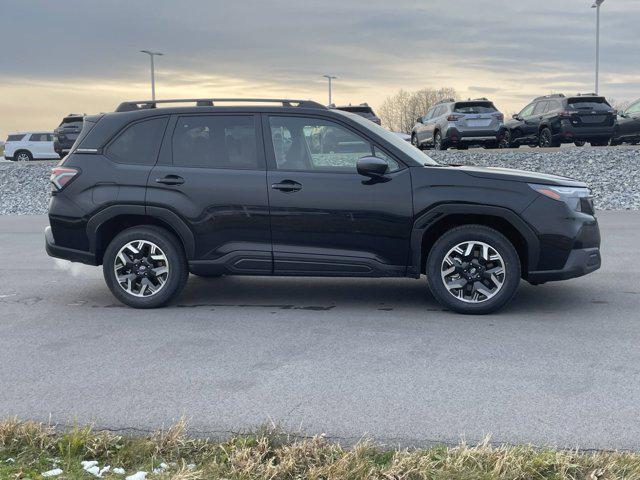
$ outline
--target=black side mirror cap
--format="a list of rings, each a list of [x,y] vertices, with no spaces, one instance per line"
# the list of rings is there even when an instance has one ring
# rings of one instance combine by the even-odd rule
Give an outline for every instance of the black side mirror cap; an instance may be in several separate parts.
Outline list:
[[[521,119],[519,115],[520,114],[514,114],[513,113],[512,118],[516,120],[520,120]]]
[[[384,160],[380,158],[372,156],[365,156],[358,159],[357,164],[357,172],[361,175],[372,178],[378,178],[386,174],[389,168],[388,163]]]
[[[418,117],[416,120],[416,123],[423,123],[422,117]]]

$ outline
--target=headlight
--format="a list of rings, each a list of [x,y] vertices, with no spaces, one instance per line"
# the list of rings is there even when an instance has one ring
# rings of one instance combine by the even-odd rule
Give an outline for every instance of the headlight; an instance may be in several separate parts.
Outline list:
[[[539,193],[554,200],[563,202],[568,205],[571,209],[576,211],[590,214],[594,213],[592,198],[590,189],[583,187],[569,187],[534,184],[529,184],[530,187]]]

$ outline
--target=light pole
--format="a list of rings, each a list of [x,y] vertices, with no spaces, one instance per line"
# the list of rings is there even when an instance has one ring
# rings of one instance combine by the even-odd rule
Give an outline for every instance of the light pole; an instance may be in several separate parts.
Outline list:
[[[152,96],[152,100],[155,100],[155,85],[154,62],[154,56],[161,56],[164,54],[160,52],[156,52],[148,50],[142,50],[139,52],[147,54],[150,56],[151,74],[151,84]]]
[[[329,105],[333,104],[332,103],[332,81],[333,79],[337,79],[339,77],[328,75],[323,75],[323,77],[328,79],[328,95]]]
[[[591,8],[597,8],[596,35],[596,45],[595,68],[595,93],[598,94],[599,92],[599,47],[600,25],[600,8],[605,0],[595,0]]]

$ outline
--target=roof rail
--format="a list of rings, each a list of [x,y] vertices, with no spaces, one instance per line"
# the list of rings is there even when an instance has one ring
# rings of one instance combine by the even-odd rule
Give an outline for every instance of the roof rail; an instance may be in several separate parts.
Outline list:
[[[449,99],[443,99],[436,102],[435,101],[436,106],[437,104],[446,103],[450,103],[455,102],[455,99],[451,98],[447,98]]]
[[[576,97],[577,96],[598,96],[598,94],[594,93],[577,93]]]
[[[565,96],[564,94],[560,93],[555,93],[557,94],[552,94],[540,96],[534,99],[537,100],[553,98],[564,98]]]
[[[488,98],[484,97],[480,97],[479,98],[471,99],[468,100],[472,101],[489,101]]]
[[[308,108],[326,109],[325,105],[309,100],[287,99],[270,99],[248,98],[201,98],[197,99],[178,99],[156,100],[129,101],[123,102],[116,108],[115,112],[123,112],[157,108],[158,104],[185,103],[195,103],[195,106],[204,106],[213,107],[214,103],[238,103],[242,102],[253,103],[278,103],[285,107]]]

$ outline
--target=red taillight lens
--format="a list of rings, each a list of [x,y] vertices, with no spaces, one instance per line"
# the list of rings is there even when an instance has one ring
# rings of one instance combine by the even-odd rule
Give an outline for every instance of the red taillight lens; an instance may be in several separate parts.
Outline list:
[[[451,114],[447,117],[447,121],[454,121],[454,122],[462,118],[463,116],[461,115]]]
[[[504,116],[503,114],[498,112],[492,115],[500,121],[504,121]]]
[[[559,114],[560,117],[565,118],[570,118],[574,112],[570,110],[562,110]]]
[[[50,178],[51,184],[55,187],[55,191],[61,191],[80,171],[74,168],[64,167],[54,167],[51,174]]]

